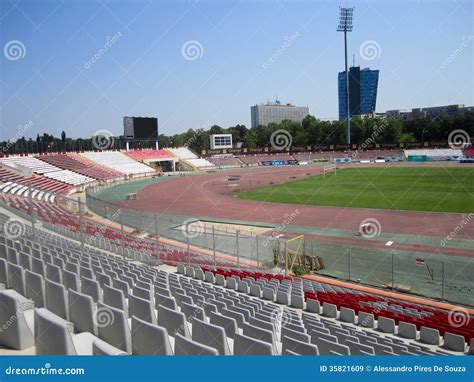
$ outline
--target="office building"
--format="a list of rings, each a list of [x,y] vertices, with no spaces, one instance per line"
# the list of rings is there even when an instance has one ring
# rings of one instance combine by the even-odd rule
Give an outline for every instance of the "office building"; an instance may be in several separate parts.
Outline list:
[[[280,123],[284,120],[289,120],[297,122],[301,122],[309,113],[309,108],[296,106],[288,103],[283,105],[279,100],[271,103],[256,105],[251,107],[251,127],[265,126],[271,123]]]
[[[375,112],[376,104],[378,82],[379,74],[379,70],[370,70],[369,68],[361,69],[355,66],[349,69],[349,103],[351,116],[354,116],[370,114]],[[339,120],[343,120],[346,119],[347,110],[346,105],[346,79],[345,72],[340,72],[338,75],[339,111]]]

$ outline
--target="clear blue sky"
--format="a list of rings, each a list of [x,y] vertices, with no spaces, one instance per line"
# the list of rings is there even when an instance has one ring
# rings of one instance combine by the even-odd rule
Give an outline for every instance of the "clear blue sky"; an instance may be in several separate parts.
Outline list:
[[[377,111],[460,103],[473,105],[473,1],[467,1],[326,1],[185,1],[27,0],[0,0],[0,40],[2,51],[0,59],[0,140],[14,138],[19,130],[29,137],[45,132],[58,136],[63,129],[70,137],[89,137],[98,130],[105,129],[117,134],[122,134],[122,116],[158,116],[160,133],[173,134],[192,128],[207,128],[214,124],[226,127],[240,123],[250,126],[250,105],[278,98],[282,101],[309,106],[311,114],[323,119],[338,119],[337,72],[343,69],[343,34],[336,32],[339,5],[355,6],[354,30],[349,37],[350,62],[354,53],[356,64],[380,70]],[[196,60],[183,57],[182,48],[187,41],[198,41],[203,50]],[[375,49],[375,57],[360,55],[360,48],[367,40]],[[20,59],[14,51],[4,52],[12,40],[20,40]],[[110,46],[104,51],[107,40]]]

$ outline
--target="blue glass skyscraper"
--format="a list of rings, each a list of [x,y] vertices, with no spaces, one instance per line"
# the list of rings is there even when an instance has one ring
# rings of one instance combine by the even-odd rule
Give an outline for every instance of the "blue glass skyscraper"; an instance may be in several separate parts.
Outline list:
[[[360,67],[351,67],[349,71],[349,103],[351,116],[353,116],[375,112],[379,72],[378,70],[371,70],[367,68],[361,70]],[[338,75],[339,112],[339,120],[343,120],[346,119],[346,90],[345,92],[346,81],[345,72],[340,72]]]

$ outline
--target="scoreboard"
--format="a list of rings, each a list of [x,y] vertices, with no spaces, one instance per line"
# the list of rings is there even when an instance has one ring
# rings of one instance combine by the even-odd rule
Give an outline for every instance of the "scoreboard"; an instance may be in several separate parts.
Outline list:
[[[124,130],[124,137],[129,140],[138,139],[146,140],[144,139],[157,140],[158,138],[158,119],[153,117],[127,117],[127,116],[123,118]]]

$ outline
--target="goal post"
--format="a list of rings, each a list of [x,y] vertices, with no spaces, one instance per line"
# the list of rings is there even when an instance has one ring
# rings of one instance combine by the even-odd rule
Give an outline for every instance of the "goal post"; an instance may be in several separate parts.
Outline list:
[[[334,175],[338,174],[337,173],[337,168],[335,164],[331,165],[329,165],[323,166],[323,178],[325,178],[326,174],[326,173],[330,172],[334,172]]]
[[[304,235],[301,235],[294,238],[290,239],[285,242],[285,274],[288,275],[289,270],[292,270],[296,262],[301,265],[304,265]]]

